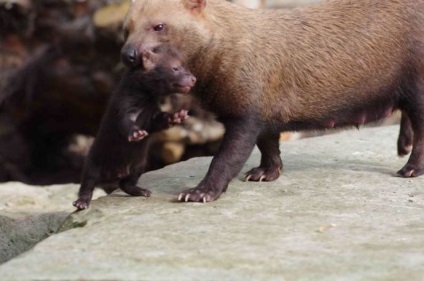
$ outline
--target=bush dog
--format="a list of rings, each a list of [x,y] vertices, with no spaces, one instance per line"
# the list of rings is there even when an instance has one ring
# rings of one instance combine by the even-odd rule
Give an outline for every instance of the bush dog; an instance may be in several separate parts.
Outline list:
[[[126,41],[121,52],[126,64],[132,66],[140,63],[139,53],[165,43],[171,43],[188,55],[188,64],[198,81],[193,91],[205,107],[215,113],[227,129],[220,149],[213,159],[206,176],[197,187],[183,191],[179,197],[180,201],[214,201],[226,190],[230,180],[238,174],[256,144],[261,152],[261,164],[246,174],[246,179],[252,181],[272,181],[278,178],[283,168],[279,147],[279,132],[287,131],[316,130],[357,126],[389,116],[395,110],[402,110],[401,132],[398,143],[399,155],[411,154],[406,164],[398,173],[401,177],[414,177],[424,173],[424,0],[331,0],[293,10],[252,10],[238,6],[223,0],[134,0],[127,14],[124,26]]]
[[[167,128],[184,120],[187,116],[187,110],[182,110],[172,114],[159,111],[158,98],[175,93],[188,93],[194,85],[196,80],[183,64],[183,59],[177,50],[167,45],[162,45],[152,50],[146,51],[142,56],[142,67],[130,70],[124,75],[117,88],[112,95],[107,109],[102,119],[98,134],[88,154],[83,172],[81,185],[78,199],[72,204],[79,209],[84,209],[89,206],[95,186],[118,182],[118,186],[126,193],[135,196],[150,196],[151,192],[136,185],[138,179],[145,169],[145,158],[142,153],[147,153],[147,140],[143,140],[149,133]],[[105,187],[106,192],[112,192],[115,188]]]

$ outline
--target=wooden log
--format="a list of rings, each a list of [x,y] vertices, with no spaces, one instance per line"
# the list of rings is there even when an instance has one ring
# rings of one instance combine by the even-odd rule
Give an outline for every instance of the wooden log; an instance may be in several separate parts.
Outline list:
[[[110,29],[117,28],[121,29],[122,24],[130,5],[130,1],[123,1],[122,3],[118,3],[106,6],[96,11],[93,16],[93,21],[95,26],[99,28],[108,28]]]
[[[171,164],[179,162],[181,158],[185,151],[185,146],[183,143],[179,142],[174,142],[168,141],[170,142],[165,142],[163,145],[161,155],[162,153],[162,160],[163,160],[165,164]]]

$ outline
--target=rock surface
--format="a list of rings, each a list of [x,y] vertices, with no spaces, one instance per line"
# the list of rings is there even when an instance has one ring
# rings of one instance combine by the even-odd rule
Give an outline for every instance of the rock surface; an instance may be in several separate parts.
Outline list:
[[[19,254],[28,250],[42,240],[57,232],[69,214],[65,212],[51,212],[53,213],[30,214],[4,213],[0,216],[0,263],[6,262]]]
[[[66,222],[66,227],[77,227],[48,238],[26,253],[0,266],[1,280],[410,280],[422,280],[424,273],[424,177],[409,179],[394,177],[395,173],[407,161],[396,157],[396,142],[398,126],[380,128],[366,129],[284,143],[281,148],[285,165],[283,175],[276,182],[248,183],[241,181],[242,174],[230,184],[228,191],[218,201],[206,204],[196,203],[178,203],[174,200],[182,189],[194,186],[204,176],[211,158],[197,158],[142,175],[139,183],[153,191],[152,198],[127,197],[120,192],[94,200],[90,209],[73,214]],[[259,153],[255,150],[242,172],[259,163]]]
[[[68,216],[75,208],[70,204],[76,197],[79,186],[74,184],[61,185],[57,185],[45,187],[30,186],[17,182],[11,182],[0,185],[0,264],[7,261],[21,253],[30,249],[39,242],[53,234],[57,233]],[[96,191],[95,198],[105,194],[101,191]]]

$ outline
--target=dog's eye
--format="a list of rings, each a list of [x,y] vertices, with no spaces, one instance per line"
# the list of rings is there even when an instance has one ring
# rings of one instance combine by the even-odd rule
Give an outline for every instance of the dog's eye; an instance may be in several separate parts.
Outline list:
[[[179,67],[174,67],[171,69],[175,72],[179,71]]]
[[[162,31],[164,28],[164,24],[159,24],[153,27],[154,31]]]

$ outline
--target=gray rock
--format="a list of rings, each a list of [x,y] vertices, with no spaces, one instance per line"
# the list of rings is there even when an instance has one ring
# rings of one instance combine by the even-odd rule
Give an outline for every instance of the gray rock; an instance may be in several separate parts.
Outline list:
[[[175,199],[182,189],[193,186],[203,178],[211,158],[197,158],[142,175],[139,183],[153,191],[152,198],[127,197],[120,192],[94,200],[90,209],[73,214],[66,222],[66,228],[77,227],[48,238],[26,253],[0,266],[1,280],[410,280],[422,280],[424,273],[424,177],[409,179],[394,177],[395,173],[408,159],[398,159],[396,155],[397,125],[383,128],[366,129],[284,143],[281,147],[285,165],[283,174],[277,181],[269,183],[241,182],[242,174],[230,184],[228,191],[218,201],[206,204],[196,203],[176,203]],[[259,163],[259,153],[255,150],[242,172]]]
[[[55,212],[51,213],[33,214],[31,215],[27,214],[3,213],[0,217],[0,263],[6,262],[19,254],[28,250],[42,240],[53,234],[57,233],[63,223],[69,214],[65,212]]]
[[[68,215],[76,209],[70,203],[76,198],[76,194],[79,186],[74,184],[61,185],[57,185],[45,187],[31,186],[16,182],[0,184],[0,264],[9,260],[23,252],[27,251],[42,240],[59,231]],[[105,193],[101,191],[97,191],[95,195],[96,198]]]
[[[30,214],[35,213],[58,212],[58,211],[71,212],[76,209],[72,206],[72,201],[76,199],[79,185],[75,184],[68,184],[45,186],[32,186],[17,182],[0,183],[0,210],[1,212],[5,211],[13,213],[26,213]],[[93,197],[96,198],[106,194],[101,190],[96,190],[96,191]]]

